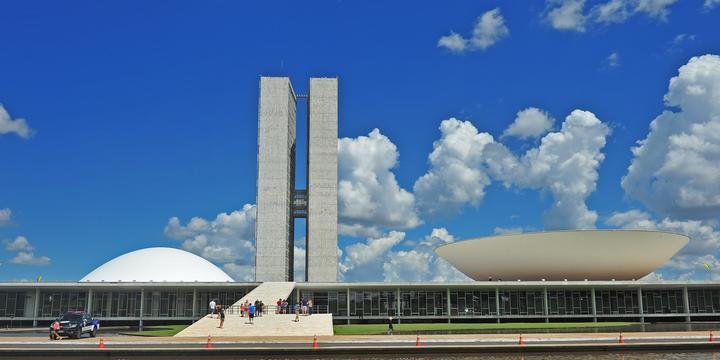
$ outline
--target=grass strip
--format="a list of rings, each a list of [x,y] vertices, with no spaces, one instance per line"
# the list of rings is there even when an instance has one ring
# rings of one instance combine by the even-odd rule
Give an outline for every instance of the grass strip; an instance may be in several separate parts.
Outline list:
[[[567,323],[459,323],[423,323],[395,324],[394,329],[395,333],[403,333],[447,331],[449,332],[458,331],[465,332],[475,330],[515,330],[538,329],[590,328],[615,327],[620,327],[635,324],[631,322],[599,322],[595,323],[589,322],[571,322]],[[385,334],[387,330],[387,324],[353,324],[349,325],[334,325],[334,331],[335,335],[376,335]]]
[[[143,328],[143,331],[125,332],[121,332],[118,334],[125,335],[137,336],[154,337],[166,337],[173,336],[181,331],[189,325],[164,325],[162,326],[148,326]]]

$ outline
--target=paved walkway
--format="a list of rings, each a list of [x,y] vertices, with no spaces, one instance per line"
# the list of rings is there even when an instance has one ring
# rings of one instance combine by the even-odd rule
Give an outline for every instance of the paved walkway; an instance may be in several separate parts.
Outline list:
[[[295,315],[287,315],[275,314],[273,310],[268,313],[254,319],[252,324],[247,317],[241,317],[237,314],[227,314],[223,328],[218,328],[220,320],[209,316],[203,317],[179,333],[175,337],[182,338],[191,337],[224,336],[243,337],[270,336],[326,336],[333,335],[333,323],[331,314],[317,314],[309,316],[300,316],[299,321],[295,322]],[[253,302],[260,300],[274,309],[274,305],[278,298],[286,299],[294,289],[295,283],[291,282],[264,282],[233,305],[235,309],[246,301]]]

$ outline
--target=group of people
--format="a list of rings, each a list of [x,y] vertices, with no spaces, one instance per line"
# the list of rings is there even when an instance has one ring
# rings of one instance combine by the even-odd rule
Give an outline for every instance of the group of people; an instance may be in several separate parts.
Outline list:
[[[240,307],[240,316],[243,317],[247,314],[249,324],[253,324],[256,316],[262,316],[265,305],[262,301],[257,300],[253,303],[246,300]],[[293,313],[296,315],[294,321],[299,323],[299,315],[311,315],[313,312],[313,300],[310,298],[303,297],[300,303],[295,304],[293,307]],[[219,328],[223,328],[225,317],[225,310],[223,306],[217,303],[216,299],[212,299],[209,304],[211,318],[217,315],[220,320]],[[289,309],[289,304],[287,300],[280,298],[277,302],[276,314],[290,314]]]
[[[264,305],[261,300],[257,300],[253,303],[248,302],[247,300],[240,306],[240,316],[244,318],[244,314],[248,314],[248,320],[250,324],[254,323],[255,316],[261,316],[263,309]]]
[[[220,324],[219,324],[218,328],[223,328],[225,319],[225,310],[223,306],[219,304],[216,303],[216,300],[212,299],[209,304],[210,312],[210,317],[213,318],[216,314],[220,320]]]

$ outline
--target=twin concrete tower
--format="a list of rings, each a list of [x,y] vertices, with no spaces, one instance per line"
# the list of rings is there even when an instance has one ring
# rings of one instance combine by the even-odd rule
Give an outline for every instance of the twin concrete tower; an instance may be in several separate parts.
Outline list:
[[[337,78],[310,78],[309,95],[296,95],[288,77],[261,77],[259,107],[256,242],[256,281],[293,281],[294,257],[294,218],[306,218],[306,254],[305,279],[309,282],[337,282],[337,213],[338,87]],[[307,99],[307,189],[295,189],[296,139],[296,106],[298,99]]]

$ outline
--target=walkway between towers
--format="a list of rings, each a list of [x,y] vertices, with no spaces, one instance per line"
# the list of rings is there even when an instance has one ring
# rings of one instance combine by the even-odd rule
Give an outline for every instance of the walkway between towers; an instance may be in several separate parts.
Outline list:
[[[226,311],[226,317],[223,329],[218,328],[220,320],[216,317],[212,318],[208,315],[203,317],[176,335],[176,337],[239,336],[298,336],[333,335],[333,325],[332,314],[316,314],[308,316],[300,316],[300,322],[294,322],[295,314],[275,314],[276,301],[281,298],[285,300],[289,297],[295,286],[295,282],[264,282],[243,297],[229,308],[230,311]],[[247,316],[240,318],[238,309],[246,300],[252,302],[259,300],[263,301],[268,309],[268,313],[254,319],[254,324],[249,324]]]

